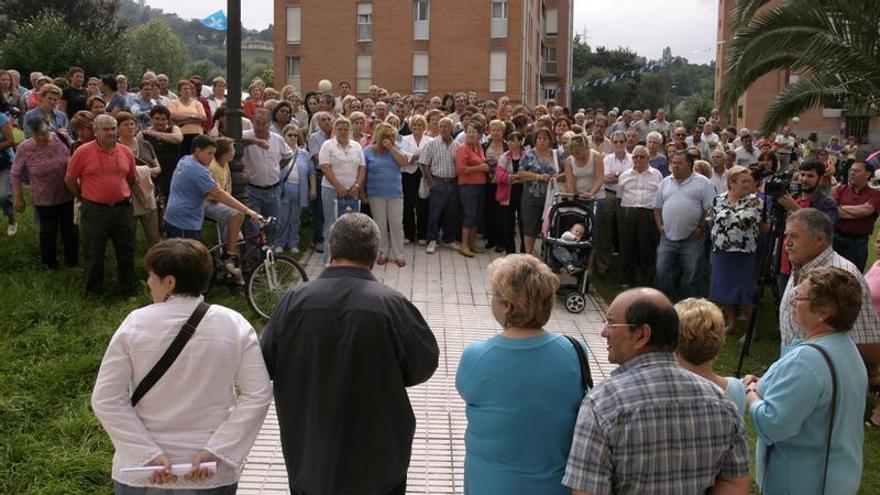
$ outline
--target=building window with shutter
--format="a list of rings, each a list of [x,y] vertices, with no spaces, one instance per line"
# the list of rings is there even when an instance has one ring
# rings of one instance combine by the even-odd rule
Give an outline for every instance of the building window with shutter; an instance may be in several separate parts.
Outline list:
[[[558,35],[558,9],[553,8],[545,10],[545,34],[549,36],[554,36]]]
[[[301,90],[301,68],[300,57],[289,57],[286,58],[287,64],[287,84],[294,86],[297,90]]]
[[[545,47],[543,55],[544,55],[544,74],[549,75],[556,75],[558,70],[557,65],[557,47]]]
[[[359,93],[364,93],[368,92],[370,87],[372,84],[372,55],[357,55],[357,72],[356,91]]]
[[[287,44],[299,44],[301,41],[301,11],[300,7],[287,7]]]
[[[506,52],[500,51],[494,51],[490,53],[490,77],[489,92],[506,92],[507,55]]]
[[[430,0],[413,0],[413,38],[416,40],[425,40],[429,39],[430,9]]]
[[[428,53],[413,53],[413,92],[423,93],[428,91],[429,69],[429,57]]]
[[[373,18],[372,11],[372,3],[359,3],[357,6],[357,41],[372,41],[372,22]]]
[[[508,7],[508,2],[505,0],[493,0],[491,3],[491,38],[507,38]]]

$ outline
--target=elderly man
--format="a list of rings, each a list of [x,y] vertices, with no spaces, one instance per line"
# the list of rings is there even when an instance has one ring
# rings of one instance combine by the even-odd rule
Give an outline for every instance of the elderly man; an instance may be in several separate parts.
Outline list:
[[[460,92],[455,94],[453,101],[454,105],[454,112],[450,113],[447,117],[453,122],[453,125],[460,123],[462,114],[467,106],[467,96],[464,92]]]
[[[453,122],[447,116],[439,120],[440,136],[428,143],[418,159],[423,175],[430,190],[428,209],[427,240],[426,252],[431,255],[435,252],[439,234],[441,217],[445,218],[443,229],[444,242],[454,250],[460,249],[455,240],[458,231],[455,227],[459,221],[456,217],[458,213],[458,197],[457,174],[455,166],[455,157],[458,146],[452,136]]]
[[[335,98],[333,94],[328,92],[320,95],[319,102],[319,111],[313,115],[309,125],[309,135],[319,130],[319,125],[317,117],[316,117],[319,112],[325,112],[330,116],[331,124],[339,115],[335,110]]]
[[[622,172],[618,178],[617,187],[617,196],[620,201],[618,217],[620,231],[621,259],[624,275],[624,289],[638,284],[653,285],[659,234],[654,220],[653,209],[655,197],[663,177],[659,170],[649,166],[649,151],[643,146],[636,146],[632,155],[633,167]]]
[[[650,130],[658,132],[667,140],[670,138],[671,126],[670,122],[666,121],[665,116],[665,110],[661,108],[656,111],[656,118],[650,122]]]
[[[693,281],[705,245],[708,212],[716,195],[714,187],[708,178],[693,172],[694,157],[683,151],[676,151],[672,161],[672,175],[663,179],[656,195],[654,207],[655,222],[661,235],[657,255],[657,264],[656,269],[659,287],[673,302],[694,295]]]
[[[619,365],[609,378],[590,393],[583,401],[577,421],[563,484],[571,488],[574,495],[599,494],[652,494],[656,493],[697,494],[711,493],[746,494],[750,486],[747,430],[735,406],[717,386],[678,366],[674,354],[679,338],[678,317],[670,300],[654,289],[639,288],[620,293],[609,306],[602,335],[608,343],[608,361]]]
[[[314,171],[316,184],[320,184],[322,182],[324,175],[318,163],[318,156],[323,143],[331,138],[332,134],[332,117],[329,112],[319,111],[313,117],[313,121],[317,122],[318,129],[310,134],[308,140],[308,150]],[[323,229],[324,219],[321,187],[317,187],[317,195],[315,199],[310,201],[310,207],[313,219],[313,228],[312,243],[315,250],[319,252],[323,252],[324,237],[323,236]]]
[[[596,254],[596,262],[599,273],[604,273],[610,266],[610,256],[614,253],[619,253],[620,240],[619,235],[618,214],[619,200],[617,194],[617,185],[619,176],[625,171],[633,167],[632,157],[627,151],[625,133],[621,131],[616,131],[611,134],[610,140],[612,147],[612,153],[605,155],[603,162],[604,166],[604,188],[606,196],[605,205],[599,227],[599,244]]]
[[[801,274],[818,267],[836,267],[847,271],[858,279],[862,289],[862,303],[859,315],[849,334],[853,341],[857,346],[866,366],[869,375],[875,374],[880,363],[880,320],[872,302],[871,292],[860,270],[852,263],[834,251],[832,247],[833,223],[829,216],[815,208],[804,208],[794,212],[787,218],[785,232],[784,250],[791,262],[793,270],[792,277],[788,280],[779,308],[779,321],[781,337],[782,354],[786,353],[793,344],[804,339],[803,329],[793,320],[793,299],[798,297],[795,291],[796,282]]]
[[[621,119],[614,123],[613,123],[609,129],[609,133],[613,133],[618,131],[625,132],[629,130],[632,119],[632,112],[629,110],[624,110],[621,115]]]
[[[753,137],[749,129],[744,128],[739,131],[739,146],[735,149],[736,157],[736,165],[739,165],[747,167],[758,162],[758,158],[760,154],[760,150],[755,146]]]
[[[280,170],[294,154],[281,136],[270,131],[271,115],[267,109],[259,108],[255,112],[253,121],[254,129],[242,132],[242,143],[244,147],[242,161],[249,180],[247,187],[248,206],[263,217],[278,217],[281,203],[280,195],[282,188]],[[266,227],[267,241],[278,253],[282,247],[275,245],[276,231],[273,225]]]
[[[833,245],[836,252],[853,263],[862,272],[864,270],[868,254],[867,242],[873,231],[876,220],[880,211],[880,192],[868,186],[868,181],[875,171],[873,166],[864,162],[855,162],[850,167],[848,184],[839,185],[834,191],[833,195],[839,210],[839,218],[835,225],[835,231]]]
[[[794,135],[792,134],[790,126],[785,125],[782,129],[782,133],[776,135],[775,142],[777,146],[776,153],[780,168],[783,170],[787,168],[791,160],[791,157],[796,145],[796,140]]]
[[[95,141],[84,144],[74,152],[69,162],[65,180],[66,185],[82,203],[80,223],[82,230],[86,255],[86,293],[99,297],[103,291],[104,258],[107,241],[112,241],[116,259],[120,286],[123,295],[134,296],[134,248],[135,236],[131,186],[136,183],[137,177],[134,156],[127,146],[117,143],[116,138],[117,122],[112,116],[104,114],[95,118],[94,125]]]
[[[330,266],[316,279],[289,293],[279,303],[265,328],[261,342],[264,358],[273,383],[283,451],[292,494],[326,495],[347,493],[404,494],[416,421],[405,389],[427,381],[438,366],[439,349],[434,336],[418,309],[401,294],[377,281],[371,272],[378,255],[379,229],[373,220],[359,212],[340,216],[332,226],[329,236]]]
[[[664,178],[670,174],[668,159],[664,152],[663,147],[664,138],[660,132],[652,131],[646,135],[646,144],[649,154],[649,160],[650,166],[658,170]]]

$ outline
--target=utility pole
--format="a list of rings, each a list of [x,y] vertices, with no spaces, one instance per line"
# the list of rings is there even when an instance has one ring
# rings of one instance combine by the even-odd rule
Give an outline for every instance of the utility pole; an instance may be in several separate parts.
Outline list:
[[[247,200],[246,187],[247,181],[241,160],[242,152],[242,142],[241,71],[241,0],[227,0],[228,21],[227,26],[227,82],[228,88],[226,106],[226,134],[235,141],[235,157],[229,166],[232,173],[233,195],[241,201]]]

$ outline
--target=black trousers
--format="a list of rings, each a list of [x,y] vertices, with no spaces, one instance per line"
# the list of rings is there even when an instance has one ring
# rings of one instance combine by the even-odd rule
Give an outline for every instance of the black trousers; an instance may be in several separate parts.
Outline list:
[[[483,232],[488,245],[502,245],[502,236],[500,220],[501,215],[500,210],[501,206],[495,198],[497,189],[497,185],[493,183],[488,183],[484,189],[485,196],[484,203],[483,223],[484,227]]]
[[[406,172],[402,173],[402,180],[404,199],[403,224],[404,232],[404,236],[411,241],[422,240],[426,239],[427,229],[428,200],[419,198],[418,193],[422,174],[421,170],[418,170],[411,174]]]
[[[79,249],[79,234],[73,220],[74,205],[73,200],[62,204],[47,206],[35,206],[40,220],[39,227],[39,246],[41,263],[52,269],[57,269],[59,265],[57,253],[57,243],[59,230],[61,235],[64,248],[64,258],[67,266],[74,266],[78,265]]]
[[[405,478],[402,483],[391,490],[381,495],[406,495],[406,488],[407,482]],[[299,489],[295,487],[290,482],[290,489],[291,487],[290,495],[308,495],[308,493]]]
[[[81,211],[81,225],[86,257],[86,292],[97,296],[103,293],[104,261],[107,242],[112,242],[116,258],[119,281],[123,295],[134,295],[134,250],[135,236],[133,206],[129,203],[116,206],[107,206],[83,201]]]
[[[653,209],[647,208],[622,208],[618,208],[618,221],[620,232],[621,256],[621,264],[623,268],[625,282],[632,286],[640,285],[655,286],[656,256],[657,248],[659,241],[659,234],[657,230]]]

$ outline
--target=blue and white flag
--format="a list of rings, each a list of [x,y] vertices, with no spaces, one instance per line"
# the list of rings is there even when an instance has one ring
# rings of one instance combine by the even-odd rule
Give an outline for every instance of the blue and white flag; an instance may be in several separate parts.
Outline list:
[[[201,20],[201,23],[205,26],[209,28],[221,31],[225,31],[227,28],[227,17],[223,11],[220,10]]]

